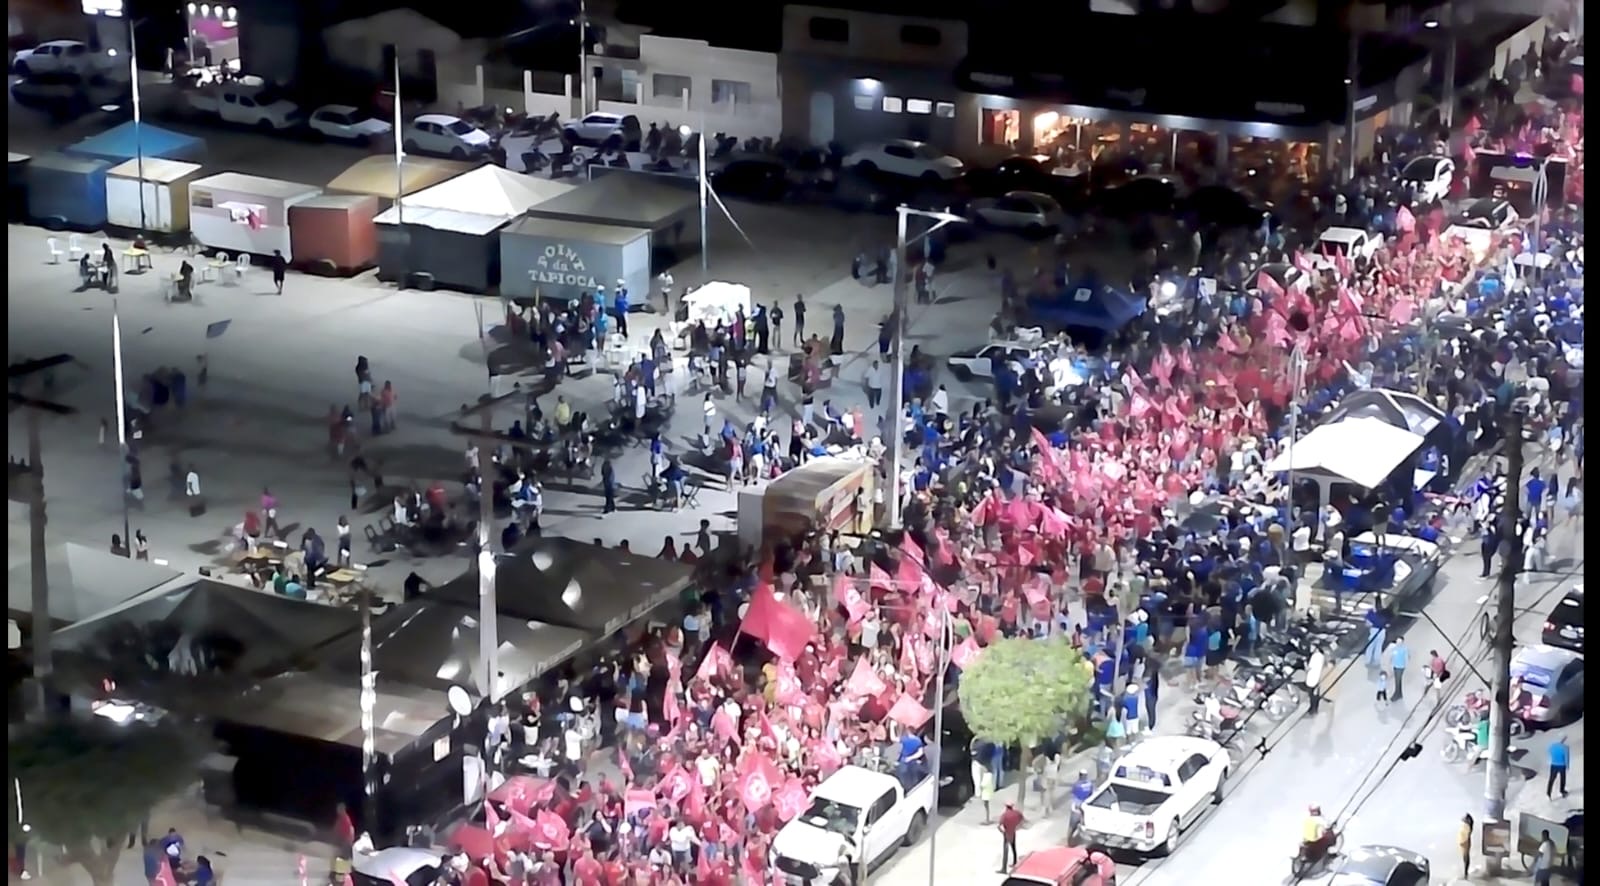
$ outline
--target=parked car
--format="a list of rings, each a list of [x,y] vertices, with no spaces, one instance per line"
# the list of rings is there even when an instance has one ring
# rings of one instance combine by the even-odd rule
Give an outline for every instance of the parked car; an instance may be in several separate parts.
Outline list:
[[[1507,199],[1485,198],[1474,201],[1461,209],[1455,224],[1459,226],[1492,231],[1504,231],[1515,227],[1519,219],[1515,210]]]
[[[1583,656],[1571,650],[1540,644],[1518,648],[1511,665],[1511,674],[1531,700],[1531,709],[1523,716],[1528,722],[1539,724],[1554,724],[1583,713]]]
[[[897,140],[866,146],[847,155],[843,162],[843,167],[866,173],[879,172],[908,177],[930,180],[952,181],[960,177],[966,168],[961,161],[926,143],[908,140]]]
[[[1359,228],[1339,226],[1327,228],[1320,236],[1311,258],[1312,264],[1320,270],[1335,267],[1335,256],[1344,255],[1355,265],[1360,266],[1371,260],[1384,243],[1382,235]]]
[[[308,118],[308,127],[326,138],[343,141],[365,143],[373,138],[390,135],[393,128],[390,123],[372,116],[352,106],[335,104],[318,107]]]
[[[221,121],[272,131],[286,130],[297,126],[302,120],[300,108],[257,77],[248,77],[243,80],[212,84],[200,87],[188,93],[188,103],[191,108],[202,113],[216,115]]]
[[[741,198],[763,201],[779,201],[790,192],[791,186],[789,171],[782,161],[772,157],[741,157],[729,161],[710,175],[710,184],[720,196]]]
[[[355,886],[427,886],[435,880],[443,863],[443,856],[438,852],[417,848],[396,846],[369,853],[355,853],[351,865],[351,878]]]
[[[1081,847],[1060,846],[1032,852],[1025,856],[1013,867],[1001,886],[1116,886],[1116,863],[1104,853]]]
[[[613,136],[621,136],[624,142],[637,142],[640,137],[640,127],[637,118],[632,116],[605,112],[594,112],[568,124],[563,131],[569,140],[582,143],[600,144]]]
[[[1427,886],[1430,879],[1430,864],[1428,858],[1420,853],[1394,846],[1380,845],[1366,845],[1345,852],[1335,857],[1332,875],[1326,886]]]
[[[1020,231],[1031,236],[1042,236],[1060,228],[1064,220],[1064,213],[1057,201],[1047,194],[1025,191],[1014,191],[997,198],[982,198],[972,201],[970,211],[972,218],[980,224],[1000,229]]]
[[[1120,185],[1100,191],[1095,200],[1097,212],[1109,217],[1124,220],[1130,220],[1143,216],[1172,214],[1177,206],[1178,188],[1170,178],[1159,176],[1140,176]]]
[[[458,117],[441,114],[425,114],[417,117],[407,124],[402,135],[404,149],[409,152],[441,155],[460,160],[487,153],[493,141],[484,130]]]
[[[907,789],[895,775],[855,766],[845,766],[811,790],[806,811],[780,829],[772,842],[772,861],[782,873],[808,884],[854,883],[854,866],[865,862],[868,868],[892,855],[899,847],[913,845],[919,840],[936,803],[936,791],[931,774]],[[850,868],[840,863],[848,857]]]
[[[1573,651],[1581,655],[1584,651],[1584,624],[1583,587],[1580,585],[1570,590],[1557,602],[1544,623],[1541,638],[1544,644]]]
[[[1453,182],[1455,170],[1453,161],[1449,158],[1429,155],[1413,159],[1404,166],[1399,175],[1400,182],[1411,192],[1415,202],[1426,204],[1442,201],[1448,196]]]
[[[1195,189],[1178,202],[1177,211],[1200,225],[1231,229],[1259,229],[1264,221],[1270,219],[1272,211],[1270,206],[1261,204],[1245,193],[1234,188],[1218,185],[1207,185]]]
[[[998,196],[1014,191],[1028,191],[1048,194],[1064,204],[1075,195],[1080,196],[1088,179],[1079,168],[1060,165],[1055,159],[1044,155],[1025,156],[1017,155],[1004,159],[990,168],[969,170],[963,179],[971,193],[981,196]]]
[[[12,73],[25,77],[53,74],[75,74],[81,76],[96,74],[109,75],[116,71],[126,71],[127,65],[126,57],[120,61],[111,53],[92,50],[83,42],[75,40],[55,40],[42,43],[31,49],[22,49],[17,52],[11,66]]]
[[[1194,823],[1210,804],[1221,802],[1231,762],[1224,747],[1211,740],[1186,736],[1156,736],[1143,741],[1116,761],[1109,776],[1083,804],[1081,829],[1089,843],[1129,849],[1139,852],[1169,854],[1175,849],[1183,830]]]

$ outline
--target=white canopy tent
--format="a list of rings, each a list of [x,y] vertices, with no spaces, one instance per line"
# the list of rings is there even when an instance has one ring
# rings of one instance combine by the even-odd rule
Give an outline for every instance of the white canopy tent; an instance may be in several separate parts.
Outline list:
[[[1424,437],[1376,417],[1359,416],[1319,426],[1271,461],[1265,469],[1270,473],[1293,471],[1303,479],[1314,479],[1323,484],[1347,482],[1369,489],[1377,486],[1423,445]]]

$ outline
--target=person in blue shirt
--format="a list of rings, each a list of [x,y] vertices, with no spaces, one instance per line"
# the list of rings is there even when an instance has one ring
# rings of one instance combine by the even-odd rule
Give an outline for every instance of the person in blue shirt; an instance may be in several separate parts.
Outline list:
[[[1368,667],[1377,667],[1380,662],[1381,655],[1385,647],[1386,633],[1389,622],[1389,617],[1386,611],[1380,607],[1373,607],[1366,612],[1365,619],[1369,628],[1369,637],[1365,652],[1365,657]]]
[[[1530,476],[1525,485],[1528,510],[1537,512],[1540,506],[1547,487],[1545,482],[1541,477],[1539,468],[1533,468],[1530,472]]]
[[[628,335],[628,321],[629,301],[626,286],[619,286],[616,292],[613,304],[617,322],[617,330],[625,339]],[[602,293],[598,300],[603,310],[603,288]]]
[[[1548,799],[1559,783],[1560,795],[1564,798],[1568,796],[1567,783],[1567,774],[1570,757],[1570,749],[1568,745],[1566,736],[1559,736],[1548,748],[1549,763],[1546,793]]]

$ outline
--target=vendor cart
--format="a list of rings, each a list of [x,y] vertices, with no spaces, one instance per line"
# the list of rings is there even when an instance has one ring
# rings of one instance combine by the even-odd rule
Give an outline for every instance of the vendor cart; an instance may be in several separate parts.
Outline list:
[[[1526,869],[1531,871],[1536,860],[1543,832],[1548,831],[1555,846],[1555,868],[1581,874],[1583,866],[1582,837],[1582,812],[1580,811],[1559,822],[1528,813],[1522,813],[1518,819],[1517,840],[1517,851]]]

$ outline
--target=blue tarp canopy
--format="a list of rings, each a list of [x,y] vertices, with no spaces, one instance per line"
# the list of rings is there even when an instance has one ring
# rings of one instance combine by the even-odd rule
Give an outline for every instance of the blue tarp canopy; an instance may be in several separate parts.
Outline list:
[[[1059,295],[1031,298],[1028,303],[1035,322],[1043,322],[1052,326],[1092,329],[1107,333],[1116,332],[1143,314],[1147,307],[1147,298],[1087,280],[1080,283],[1069,282]]]
[[[205,142],[201,139],[145,123],[136,124],[130,120],[103,132],[85,139],[65,149],[66,154],[117,162],[133,159],[142,152],[144,157],[199,162],[204,160]]]

